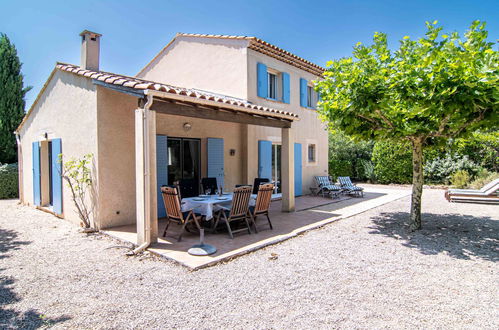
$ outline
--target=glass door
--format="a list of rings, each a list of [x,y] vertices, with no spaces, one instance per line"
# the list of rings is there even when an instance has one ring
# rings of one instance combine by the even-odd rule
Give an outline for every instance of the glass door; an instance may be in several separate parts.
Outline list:
[[[200,171],[200,140],[196,139],[178,138],[168,137],[167,143],[168,157],[168,184],[171,184],[182,179],[189,179],[194,182],[195,192],[197,194],[199,193]]]
[[[277,193],[281,193],[281,145],[277,144],[273,144],[272,147],[272,181],[274,181],[277,187]]]

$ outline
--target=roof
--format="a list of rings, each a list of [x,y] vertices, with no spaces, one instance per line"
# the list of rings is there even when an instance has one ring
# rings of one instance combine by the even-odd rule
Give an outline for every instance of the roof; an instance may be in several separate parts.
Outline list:
[[[21,128],[31,113],[33,108],[46,87],[53,76],[54,71],[58,70],[68,72],[113,86],[124,88],[129,90],[161,92],[160,97],[162,98],[198,104],[207,104],[221,108],[224,108],[259,116],[291,121],[298,119],[298,115],[291,112],[260,106],[245,100],[200,90],[184,88],[118,74],[108,72],[87,70],[75,65],[58,62],[54,70],[49,77],[32,106],[17,129],[16,132]]]
[[[321,77],[325,70],[325,68],[311,62],[289,52],[256,37],[244,36],[221,35],[201,34],[177,33],[176,37],[163,49],[168,47],[172,43],[175,38],[180,36],[185,37],[213,38],[218,39],[226,39],[245,40],[249,41],[248,48],[258,52],[277,59],[288,64]]]

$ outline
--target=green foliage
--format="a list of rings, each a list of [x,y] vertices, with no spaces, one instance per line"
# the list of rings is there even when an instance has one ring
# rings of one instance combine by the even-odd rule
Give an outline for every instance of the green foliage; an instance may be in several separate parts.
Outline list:
[[[329,122],[331,127],[342,131],[353,137],[365,139],[411,139],[418,137],[424,141],[429,138],[433,138],[435,143],[449,137],[459,136],[482,127],[496,127],[499,122],[498,110],[499,106],[499,52],[493,49],[494,44],[486,41],[488,33],[484,28],[486,24],[475,20],[462,39],[456,31],[450,34],[441,34],[442,28],[428,22],[426,36],[415,41],[408,37],[401,40],[399,50],[393,51],[389,50],[386,33],[375,33],[372,45],[366,46],[359,43],[354,47],[353,57],[328,62],[328,67],[323,80],[317,82],[317,87],[322,99],[318,107],[320,115]]]
[[[469,184],[471,180],[471,177],[467,170],[459,170],[452,174],[452,175],[450,179],[451,185],[457,188],[461,189],[466,188]]]
[[[78,159],[73,158],[63,163],[62,170],[62,176],[66,181],[72,195],[72,199],[78,211],[82,227],[87,228],[91,228],[91,222],[90,217],[94,207],[89,199],[88,193],[93,183],[91,169],[93,156],[92,154],[88,154]],[[59,162],[62,163],[62,153],[59,156]]]
[[[17,164],[7,164],[1,165],[0,163],[0,199],[14,198],[18,198],[18,168]]]
[[[363,181],[370,179],[370,177],[366,176],[366,170],[369,166],[366,162],[370,163],[373,143],[371,142],[356,142],[347,136],[339,132],[335,132],[329,134],[329,173],[334,179],[339,176],[349,176],[353,179]]]
[[[477,164],[490,171],[499,172],[499,131],[493,131],[491,132],[474,132],[470,137],[456,139],[450,148],[454,153],[462,155],[466,155]]]
[[[9,163],[17,161],[17,150],[14,132],[22,120],[24,113],[25,102],[24,101],[25,95],[32,87],[23,88],[23,76],[21,73],[21,64],[17,55],[17,50],[5,34],[0,34],[0,129],[0,162]]]
[[[466,171],[472,178],[480,171],[480,167],[472,161],[466,156],[457,155],[448,153],[440,157],[435,158],[425,164],[424,170],[427,181],[433,183],[443,183],[448,184],[451,180],[451,176],[458,171]]]
[[[499,173],[497,172],[490,172],[484,169],[483,169],[476,175],[475,180],[474,180],[470,183],[469,187],[473,189],[481,189],[483,186],[496,179],[499,179]]]
[[[372,157],[372,161],[374,165],[374,175],[378,183],[399,183],[401,184],[410,183],[412,179],[412,157],[410,145],[409,143],[398,143],[390,141],[378,141],[374,146]]]
[[[411,230],[421,229],[421,198],[423,185],[422,166],[423,147],[429,142],[433,145],[445,144],[446,139],[463,136],[478,129],[495,128],[499,123],[499,52],[493,49],[494,43],[487,42],[488,33],[485,29],[485,23],[474,21],[462,39],[457,32],[441,35],[442,29],[436,22],[426,23],[427,29],[425,36],[417,40],[404,36],[398,49],[393,51],[388,48],[387,34],[375,33],[372,46],[365,46],[359,43],[354,47],[353,56],[329,62],[323,78],[315,83],[322,100],[317,104],[320,117],[329,123],[329,128],[339,130],[354,138],[368,140],[405,140],[411,142],[413,154],[413,192],[411,204]],[[388,180],[385,172],[380,172],[379,181]],[[393,180],[406,179],[401,177]]]

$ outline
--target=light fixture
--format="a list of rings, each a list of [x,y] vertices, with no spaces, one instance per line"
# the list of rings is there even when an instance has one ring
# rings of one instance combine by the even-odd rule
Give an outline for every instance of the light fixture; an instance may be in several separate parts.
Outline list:
[[[183,128],[186,132],[187,131],[191,130],[192,126],[193,125],[189,123],[187,122],[183,124]]]

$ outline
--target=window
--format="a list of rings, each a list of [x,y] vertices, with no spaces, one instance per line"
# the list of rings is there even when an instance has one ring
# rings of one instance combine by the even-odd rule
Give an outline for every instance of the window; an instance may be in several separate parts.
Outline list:
[[[315,109],[318,101],[318,93],[315,91],[313,86],[307,86],[307,107]]]
[[[275,100],[277,99],[277,95],[278,95],[277,91],[278,87],[278,83],[277,74],[269,72],[268,73],[268,97]]]
[[[308,161],[311,162],[315,162],[316,160],[316,148],[315,144],[309,144],[308,147]]]

